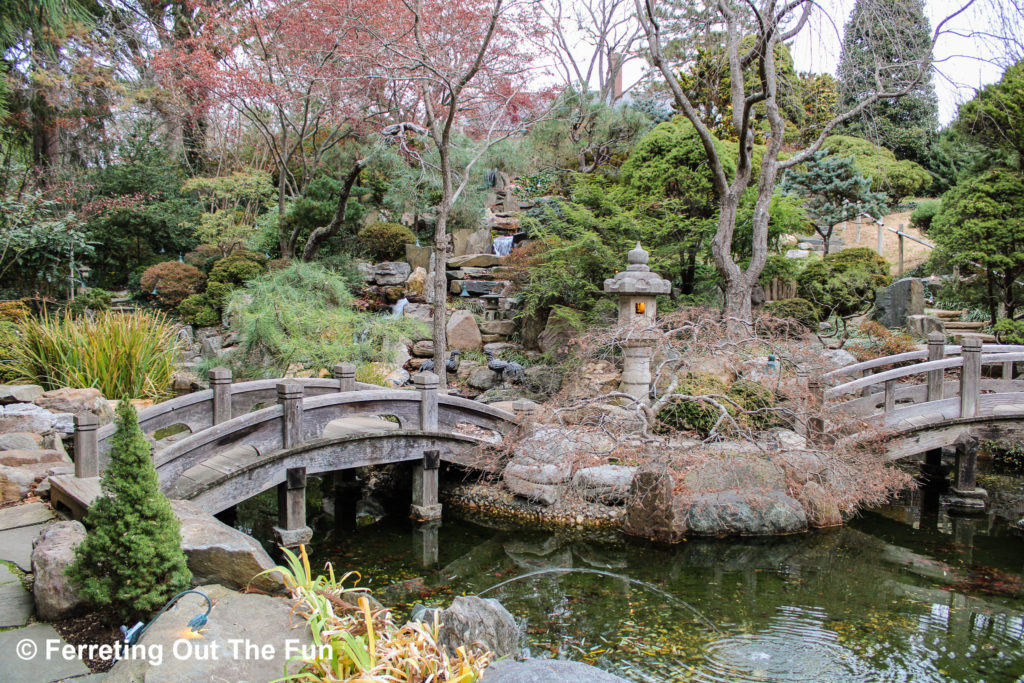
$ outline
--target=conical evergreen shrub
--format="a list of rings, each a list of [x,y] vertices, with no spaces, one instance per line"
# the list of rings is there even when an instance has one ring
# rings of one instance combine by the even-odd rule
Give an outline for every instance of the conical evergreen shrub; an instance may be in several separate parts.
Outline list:
[[[97,606],[111,609],[112,617],[127,621],[150,614],[176,593],[187,588],[191,577],[184,553],[181,549],[180,525],[167,499],[159,489],[157,474],[150,455],[151,448],[139,426],[136,412],[129,400],[121,400],[117,412],[117,430],[112,439],[109,464],[101,479],[102,495],[96,499],[83,520],[87,530],[86,538],[76,549],[74,562],[66,572],[79,585],[83,596]]]

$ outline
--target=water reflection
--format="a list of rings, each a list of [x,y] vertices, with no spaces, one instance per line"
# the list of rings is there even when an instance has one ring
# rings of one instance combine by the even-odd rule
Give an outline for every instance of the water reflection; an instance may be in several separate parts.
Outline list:
[[[339,571],[359,570],[380,600],[403,611],[418,602],[446,604],[457,594],[486,592],[512,610],[526,633],[524,648],[529,656],[565,658],[589,662],[634,681],[978,681],[1014,681],[1024,673],[1024,601],[1022,597],[1022,541],[1004,532],[1006,525],[988,518],[949,518],[933,500],[912,496],[909,502],[867,513],[848,527],[825,532],[770,539],[692,540],[671,548],[628,543],[616,536],[584,536],[577,532],[544,532],[482,520],[445,519],[443,525],[413,526],[401,513],[385,514],[366,526],[355,524],[355,504],[328,505],[346,520],[320,515],[313,546],[316,561],[332,560]],[[370,502],[356,493],[362,520],[377,518],[381,511],[406,510],[408,502]],[[259,532],[260,524],[251,513],[246,523]]]

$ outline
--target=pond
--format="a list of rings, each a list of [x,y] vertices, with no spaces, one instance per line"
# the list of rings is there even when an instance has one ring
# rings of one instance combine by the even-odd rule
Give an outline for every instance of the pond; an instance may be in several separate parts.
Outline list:
[[[333,500],[310,495],[314,561],[320,566],[330,560],[341,573],[354,568],[382,602],[404,614],[416,603],[447,604],[455,595],[480,593],[500,600],[521,622],[530,656],[582,660],[634,681],[1014,681],[1024,674],[1024,543],[997,514],[976,518],[951,518],[938,508],[937,499],[910,492],[900,503],[867,512],[846,527],[793,536],[763,539],[693,539],[671,548],[630,542],[619,536],[545,531],[447,515],[441,525],[417,529],[405,516],[407,501],[391,501],[386,505],[353,492]],[[268,540],[273,499],[266,495],[239,508],[240,527]],[[993,506],[1005,515],[1021,514],[1019,484],[1003,481],[1007,493]]]

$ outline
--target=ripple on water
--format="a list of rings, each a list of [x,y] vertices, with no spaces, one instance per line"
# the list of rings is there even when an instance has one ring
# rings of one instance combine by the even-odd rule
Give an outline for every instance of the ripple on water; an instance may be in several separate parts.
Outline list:
[[[704,651],[705,662],[694,679],[726,683],[776,681],[780,682],[813,681],[866,681],[873,680],[869,670],[854,653],[839,643],[837,633],[823,627],[828,615],[819,609],[782,606],[772,619],[768,627],[756,633],[743,633],[726,636],[708,644]]]

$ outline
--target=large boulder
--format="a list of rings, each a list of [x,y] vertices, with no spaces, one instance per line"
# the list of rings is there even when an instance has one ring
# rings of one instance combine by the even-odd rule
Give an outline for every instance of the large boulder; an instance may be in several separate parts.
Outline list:
[[[439,636],[440,642],[453,657],[460,646],[468,650],[487,651],[494,653],[496,657],[514,656],[519,653],[520,633],[513,616],[495,599],[485,599],[474,596],[460,596],[455,598],[451,605],[439,614],[440,631]]]
[[[561,388],[563,380],[563,376],[560,370],[554,367],[542,365],[535,365],[525,369],[522,380],[522,384],[529,390],[539,395],[551,396],[558,392]]]
[[[305,620],[294,617],[292,601],[266,595],[237,593],[214,583],[199,588],[211,598],[214,605],[200,638],[184,638],[189,620],[206,610],[206,602],[198,595],[187,595],[179,600],[146,630],[138,643],[145,648],[159,648],[165,655],[159,662],[143,657],[126,658],[117,662],[104,679],[108,683],[180,683],[184,681],[266,681],[278,679],[285,673],[295,677],[302,665],[295,656],[312,647],[311,631]],[[260,656],[254,656],[243,646],[248,643],[260,648]],[[189,650],[182,643],[207,656],[187,656]],[[174,651],[186,656],[173,656]]]
[[[553,310],[549,314],[544,329],[537,337],[537,345],[542,352],[561,356],[568,353],[568,344],[576,335],[576,330],[568,318]]]
[[[890,328],[901,328],[906,325],[907,317],[913,315],[924,315],[924,297],[923,284],[919,278],[905,278],[895,282],[889,286],[876,291],[874,310],[872,314],[873,319]]]
[[[543,659],[530,659],[523,662],[507,659],[492,663],[484,672],[481,678],[482,683],[627,683],[624,679],[584,663],[565,660]]]
[[[13,403],[0,407],[0,433],[15,432],[30,432],[41,433],[54,430],[67,434],[72,433],[74,428],[74,417],[72,413],[55,413],[31,403]]]
[[[186,554],[189,566],[195,583],[213,582],[233,588],[243,589],[250,585],[264,592],[276,592],[283,589],[283,581],[279,573],[265,574],[253,580],[258,574],[277,565],[254,538],[225,524],[189,501],[171,500],[171,506],[181,523],[182,548]]]
[[[423,322],[431,323],[433,318],[433,306],[429,304],[419,303],[411,303],[406,305],[403,311],[403,317],[409,318]]]
[[[374,272],[374,279],[377,285],[382,286],[394,286],[403,285],[409,277],[411,273],[411,268],[409,264],[404,262],[385,262],[376,265]]]
[[[494,387],[499,383],[499,377],[497,373],[485,367],[479,367],[466,379],[466,384],[472,388],[481,391],[485,391]]]
[[[489,254],[492,250],[492,240],[490,228],[485,228],[476,229],[456,229],[452,231],[453,245],[453,254],[455,257],[467,255]]]
[[[406,297],[410,299],[416,299],[421,300],[425,297],[428,280],[427,270],[421,267],[416,267],[406,280],[404,289]]]
[[[557,503],[563,498],[565,485],[570,479],[572,472],[572,466],[567,463],[521,463],[513,462],[507,465],[503,473],[504,482],[511,492],[521,497],[549,506]]]
[[[43,441],[43,437],[37,433],[27,432],[10,432],[8,433],[0,434],[0,451],[11,450],[24,450],[39,449],[42,445]]]
[[[447,324],[446,331],[447,341],[450,348],[462,351],[471,350],[479,350],[482,346],[482,340],[479,328],[471,312],[459,309],[453,312]]]
[[[632,483],[636,468],[619,465],[601,465],[581,469],[576,472],[572,481],[574,489],[582,497],[590,501],[608,504],[618,504],[623,502],[627,499]]]
[[[32,465],[64,463],[68,464],[72,462],[65,452],[54,450],[46,450],[38,449],[16,449],[0,451],[0,465],[12,467],[19,467],[27,465]]]
[[[477,267],[478,268],[489,268],[502,265],[502,257],[489,253],[478,253],[452,257],[447,260],[447,265],[449,269]]]
[[[43,621],[55,621],[72,615],[85,607],[86,602],[70,579],[65,575],[65,571],[73,562],[75,549],[85,538],[86,532],[84,527],[79,521],[60,521],[45,527],[33,542],[31,558],[33,577],[33,587],[37,616]]]
[[[627,504],[624,527],[625,533],[661,542],[678,543],[688,535],[718,536],[735,535],[776,535],[805,530],[808,525],[807,515],[800,503],[787,494],[785,478],[780,467],[757,458],[747,458],[751,461],[744,466],[742,457],[726,456],[708,459],[704,464],[680,476],[664,462],[650,461],[640,468],[634,477]]]
[[[70,388],[66,387],[45,392],[33,401],[36,405],[55,413],[70,413],[74,414],[86,411],[90,412],[98,417],[101,425],[112,422],[114,418],[114,413],[110,405],[97,388]]]
[[[0,405],[23,402],[30,402],[43,394],[43,388],[37,385],[16,385],[0,384]]]

